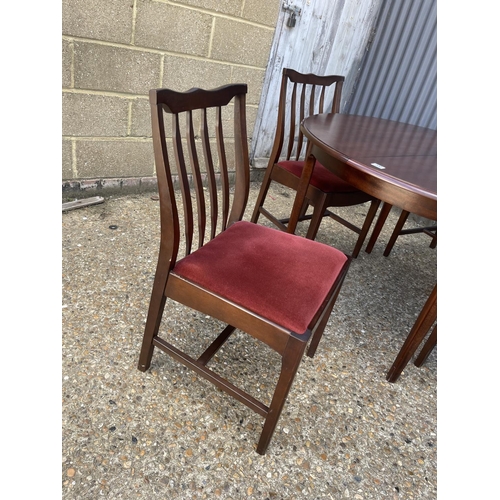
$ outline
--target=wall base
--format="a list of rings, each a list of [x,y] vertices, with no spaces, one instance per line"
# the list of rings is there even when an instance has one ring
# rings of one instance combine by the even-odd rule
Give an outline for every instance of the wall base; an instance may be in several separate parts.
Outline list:
[[[72,201],[79,199],[97,196],[109,196],[124,195],[151,192],[157,192],[157,177],[139,177],[135,178],[112,178],[96,179],[66,180],[62,182],[62,202]],[[250,169],[250,182],[261,182],[264,174],[264,170],[258,169]]]

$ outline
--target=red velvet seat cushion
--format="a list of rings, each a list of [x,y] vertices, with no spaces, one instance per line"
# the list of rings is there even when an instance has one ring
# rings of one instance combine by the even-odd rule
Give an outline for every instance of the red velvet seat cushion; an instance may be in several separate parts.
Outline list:
[[[316,161],[310,183],[312,185],[324,192],[349,192],[358,191],[354,187],[341,179],[332,173],[320,163]],[[287,170],[297,177],[301,177],[304,164],[304,161],[282,161],[277,164]]]
[[[304,333],[324,300],[347,258],[343,253],[327,245],[249,222],[241,221],[235,223],[200,249],[176,263],[172,272],[290,330],[300,334]]]

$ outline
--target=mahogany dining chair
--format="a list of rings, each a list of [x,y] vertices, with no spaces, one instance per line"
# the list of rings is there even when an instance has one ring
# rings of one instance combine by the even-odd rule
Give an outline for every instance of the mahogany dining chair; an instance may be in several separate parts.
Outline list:
[[[291,220],[289,233],[242,220],[249,193],[250,178],[245,105],[247,84],[232,84],[211,90],[193,89],[186,92],[163,89],[151,90],[149,95],[152,119],[153,142],[159,194],[161,232],[157,265],[138,365],[138,370],[147,371],[151,365],[155,348],[166,353],[263,417],[265,421],[256,449],[260,455],[266,452],[307,345],[307,355],[313,357],[347,273],[351,258],[333,247],[292,234],[296,220]],[[237,329],[259,340],[281,356],[281,365],[258,367],[277,372],[277,383],[270,401],[262,401],[207,366],[233,332]],[[170,302],[176,302],[223,322],[226,326],[216,339],[206,338],[204,352],[195,358],[173,345],[167,328],[162,328],[163,312],[173,306]],[[307,160],[308,169],[313,167],[314,157]],[[197,332],[197,340],[201,334],[205,340],[206,332]],[[193,314],[186,314],[187,323]]]
[[[251,219],[252,222],[257,222],[261,213],[281,230],[286,230],[289,218],[277,218],[264,205],[271,182],[275,182],[296,191],[301,184],[304,162],[302,156],[306,148],[306,141],[300,129],[301,122],[310,115],[323,113],[325,109],[325,95],[335,84],[330,113],[339,113],[342,88],[345,77],[337,75],[321,76],[313,74],[303,74],[288,68],[283,68],[277,122],[273,148]],[[315,240],[322,218],[328,216],[358,234],[356,244],[351,254],[353,258],[357,257],[377,211],[380,201],[350,185],[329,171],[321,163],[316,162],[305,196],[305,201],[300,214],[299,221],[310,220],[306,237]],[[361,228],[330,210],[329,207],[344,207],[364,204],[370,201],[370,206]],[[312,214],[306,215],[309,204],[313,207]]]

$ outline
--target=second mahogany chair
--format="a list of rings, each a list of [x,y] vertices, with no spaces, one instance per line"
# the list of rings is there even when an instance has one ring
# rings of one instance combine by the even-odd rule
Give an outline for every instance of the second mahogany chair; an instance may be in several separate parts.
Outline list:
[[[339,112],[344,77],[336,75],[320,76],[313,74],[303,74],[288,68],[283,68],[276,131],[273,148],[251,219],[252,222],[257,222],[261,213],[282,230],[286,230],[289,218],[279,219],[268,211],[264,205],[271,182],[276,182],[298,192],[305,161],[301,158],[305,149],[305,141],[299,126],[303,119],[313,114],[323,113],[325,109],[325,96],[334,88],[331,108],[328,112],[335,113]],[[355,232],[359,235],[351,255],[355,258],[359,253],[379,205],[380,201],[348,184],[328,170],[316,161],[305,197],[306,199],[301,211],[299,220],[310,220],[306,237],[314,240],[323,217],[328,216]],[[367,214],[361,229],[327,208],[359,205],[368,202],[372,202]],[[306,215],[308,205],[312,205],[313,211],[311,215]]]
[[[245,108],[246,84],[234,84],[211,90],[193,89],[183,93],[167,89],[150,90],[154,152],[160,201],[161,238],[157,266],[138,365],[138,370],[145,371],[151,366],[155,347],[168,354],[262,416],[265,420],[256,451],[265,454],[307,345],[307,355],[313,357],[349,267],[350,257],[332,247],[285,232],[242,220],[249,193],[250,177]],[[281,363],[273,396],[265,402],[259,400],[207,366],[236,328],[259,340],[280,355]],[[205,338],[206,332],[196,332],[205,340],[206,350],[194,357],[169,343],[170,337],[161,326],[164,309],[169,310],[172,300],[216,319],[227,325],[215,339]],[[315,158],[309,158],[307,164],[310,169]],[[297,222],[292,219],[290,231]],[[186,313],[186,322],[193,314]]]

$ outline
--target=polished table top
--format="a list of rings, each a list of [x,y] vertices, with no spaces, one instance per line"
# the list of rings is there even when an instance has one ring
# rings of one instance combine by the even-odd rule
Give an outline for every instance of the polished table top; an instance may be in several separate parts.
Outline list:
[[[437,221],[437,132],[434,130],[384,119],[352,115],[334,114],[311,115],[302,122],[301,129],[313,147],[312,152],[320,162],[337,175],[359,189],[381,200],[413,213]]]

